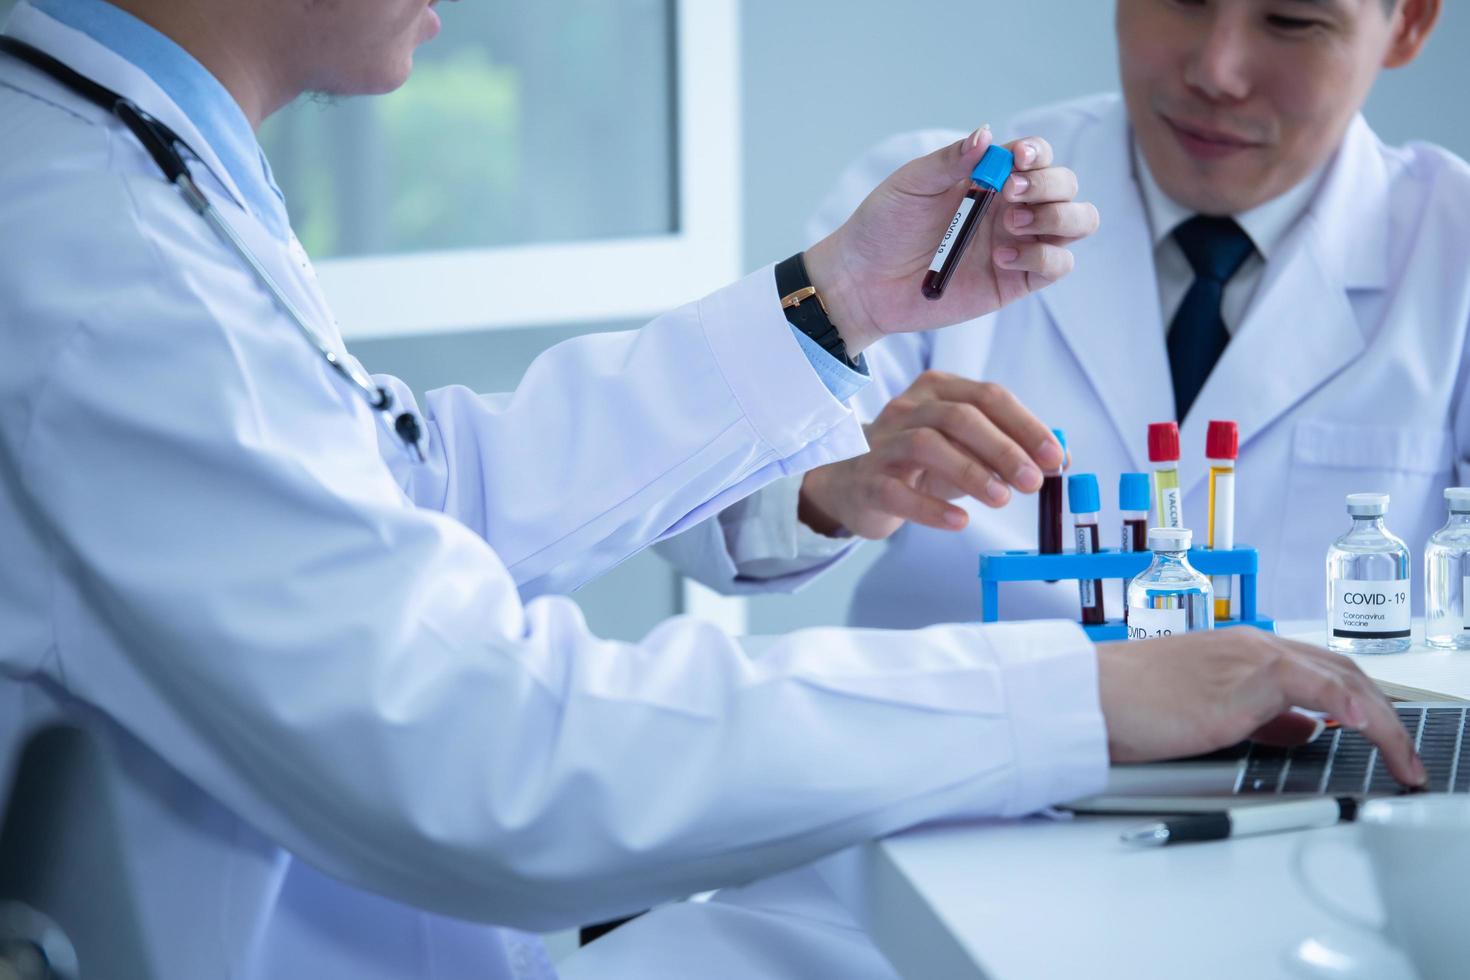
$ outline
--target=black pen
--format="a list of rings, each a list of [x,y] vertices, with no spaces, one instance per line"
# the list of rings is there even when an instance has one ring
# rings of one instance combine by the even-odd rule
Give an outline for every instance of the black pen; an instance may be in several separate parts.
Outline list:
[[[1140,846],[1163,846],[1182,842],[1221,840],[1236,837],[1330,826],[1341,821],[1351,822],[1355,819],[1359,803],[1354,797],[1319,797],[1281,802],[1238,806],[1212,812],[1184,815],[1134,828],[1123,833],[1120,839],[1125,843]]]

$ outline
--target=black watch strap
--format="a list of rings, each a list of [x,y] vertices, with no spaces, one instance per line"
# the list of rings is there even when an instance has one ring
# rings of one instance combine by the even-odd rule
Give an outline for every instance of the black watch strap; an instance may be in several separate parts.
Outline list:
[[[802,252],[775,265],[775,276],[778,294],[781,298],[783,310],[789,322],[823,349],[852,370],[861,372],[861,367],[848,356],[846,345],[836,327],[830,319],[823,303],[812,284],[806,269]]]

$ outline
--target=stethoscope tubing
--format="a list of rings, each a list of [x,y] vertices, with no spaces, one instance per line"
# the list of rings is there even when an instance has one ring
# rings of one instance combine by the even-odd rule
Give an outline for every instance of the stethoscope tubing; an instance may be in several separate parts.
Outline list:
[[[377,384],[356,362],[340,357],[285,292],[236,231],[217,210],[195,182],[178,147],[200,160],[198,154],[177,134],[128,99],[92,81],[51,56],[14,38],[0,35],[0,50],[21,59],[115,116],[130,130],[157,164],[167,180],[178,189],[190,209],[199,215],[247,268],[294,325],[299,333],[343,380],[358,391],[372,409],[381,414],[420,462],[424,461],[421,424],[411,413],[403,412],[395,418],[392,411],[394,401],[391,392]]]

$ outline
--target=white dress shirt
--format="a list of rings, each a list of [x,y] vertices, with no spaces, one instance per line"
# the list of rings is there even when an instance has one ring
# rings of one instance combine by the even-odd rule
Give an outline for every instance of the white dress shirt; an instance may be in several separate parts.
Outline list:
[[[1256,248],[1225,285],[1221,312],[1228,333],[1233,335],[1242,322],[1260,283],[1269,258],[1313,200],[1322,172],[1321,167],[1285,193],[1248,211],[1233,216]],[[1154,255],[1162,319],[1166,332],[1195,279],[1195,274],[1173,233],[1181,224],[1195,216],[1194,212],[1170,198],[1157,183],[1135,142],[1133,146],[1134,172],[1143,197],[1147,220],[1155,247]]]

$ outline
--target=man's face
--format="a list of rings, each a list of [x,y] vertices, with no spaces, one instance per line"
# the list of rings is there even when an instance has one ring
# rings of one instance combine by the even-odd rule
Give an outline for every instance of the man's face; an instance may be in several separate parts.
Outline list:
[[[1381,0],[1118,0],[1116,21],[1124,97],[1140,149],[1161,188],[1178,203],[1204,214],[1236,214],[1275,198],[1297,184],[1331,156],[1384,63],[1394,36],[1393,18]]]
[[[292,0],[298,5],[290,29],[290,44],[300,49],[299,62],[306,74],[302,89],[338,95],[378,94],[396,89],[408,79],[417,47],[437,35],[440,25],[436,0]]]

